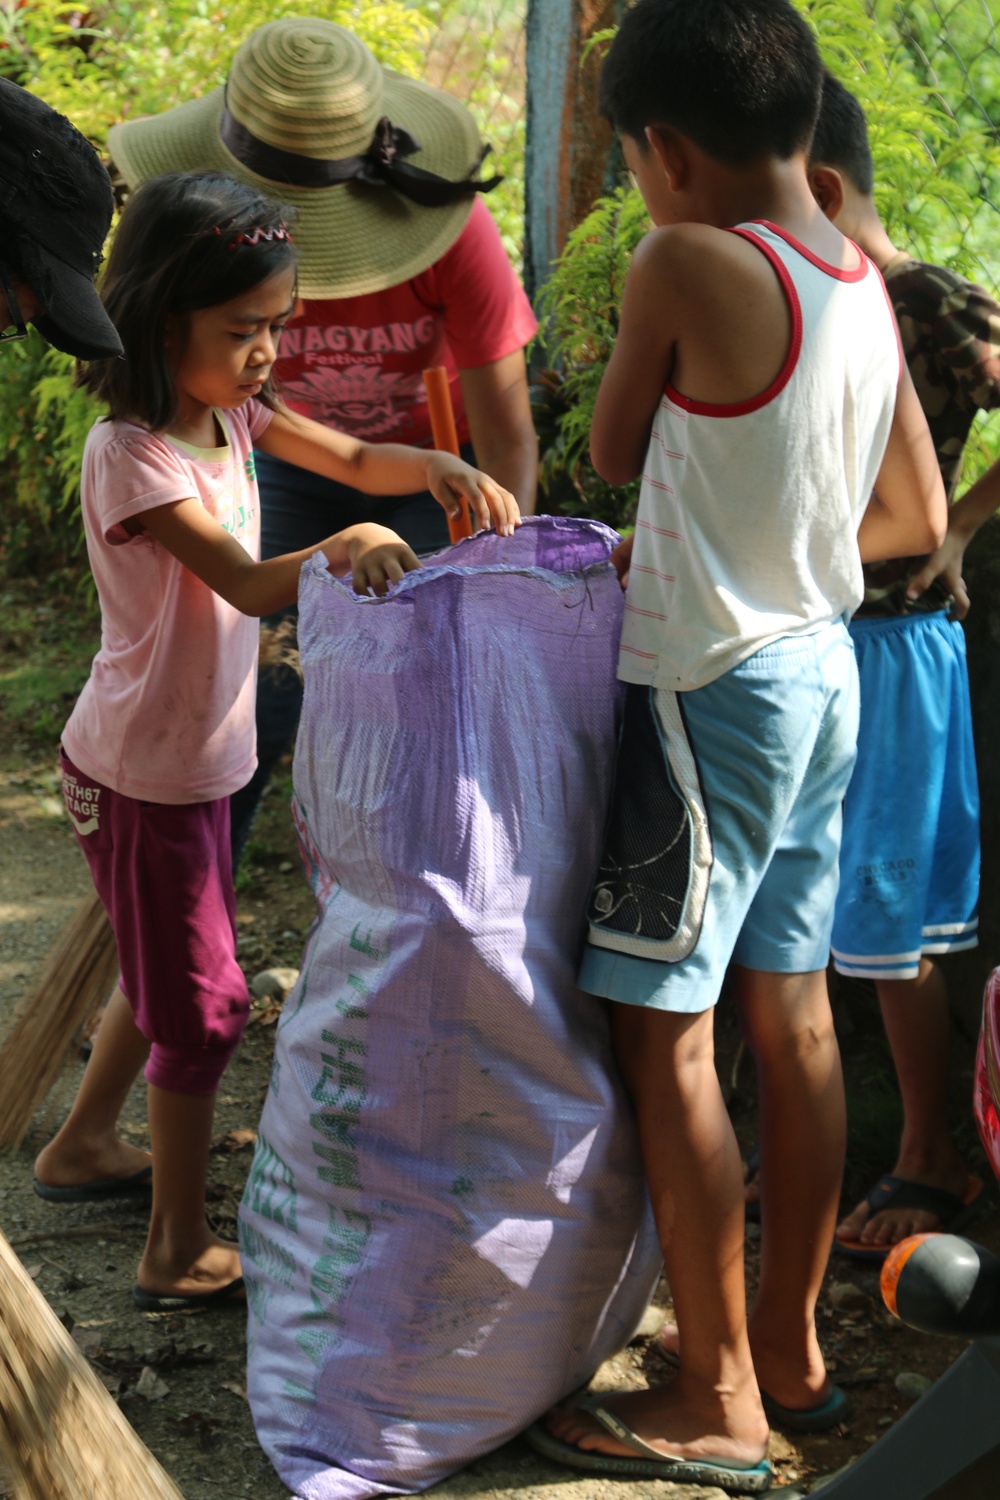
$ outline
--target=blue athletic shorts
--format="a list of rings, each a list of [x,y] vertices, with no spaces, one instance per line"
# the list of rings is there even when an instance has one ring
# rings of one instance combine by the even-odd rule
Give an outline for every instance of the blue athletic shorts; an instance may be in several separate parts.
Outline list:
[[[779,639],[707,686],[682,693],[630,684],[627,690],[605,849],[590,903],[588,939],[579,979],[582,989],[614,1000],[695,1014],[716,1004],[729,960],[755,969],[783,973],[811,972],[826,967],[837,884],[842,802],[854,760],[858,712],[858,688],[853,648],[846,628],[839,622],[813,634]]]
[[[840,973],[876,978],[911,978],[917,976],[920,957],[976,946],[979,875],[979,801],[972,733],[964,633],[960,625],[942,612],[926,615],[862,618],[851,623],[862,689],[857,767],[845,801],[840,887],[832,941],[835,965]]]

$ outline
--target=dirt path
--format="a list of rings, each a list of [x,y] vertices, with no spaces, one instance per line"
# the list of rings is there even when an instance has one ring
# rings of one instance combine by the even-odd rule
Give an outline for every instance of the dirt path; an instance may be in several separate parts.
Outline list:
[[[287,1494],[256,1441],[244,1390],[244,1327],[238,1311],[178,1316],[137,1314],[131,1300],[133,1273],[145,1233],[143,1212],[108,1204],[56,1209],[31,1193],[31,1158],[64,1110],[80,1074],[74,1062],[19,1153],[0,1157],[0,1223],[57,1313],[65,1317],[139,1434],[175,1478],[187,1500],[219,1500],[252,1494],[256,1500],[278,1500]],[[41,761],[16,774],[0,773],[0,1027],[26,991],[61,925],[89,886],[86,869],[62,812],[53,762]],[[825,1296],[821,1312],[825,1344],[837,1380],[850,1387],[856,1415],[835,1433],[792,1445],[776,1433],[771,1454],[784,1483],[818,1470],[837,1468],[871,1444],[910,1405],[893,1384],[900,1371],[935,1378],[962,1349],[962,1341],[923,1339],[894,1324],[876,1306],[876,1276],[836,1263],[827,1281],[853,1281],[864,1295],[858,1309],[837,1311]],[[272,965],[295,965],[313,907],[298,866],[285,797],[281,789],[268,798],[249,858],[249,882],[239,894],[240,955],[250,976]],[[571,1476],[535,1456],[518,1440],[475,1464],[431,1493],[461,1500],[513,1495],[532,1500],[636,1500],[647,1495],[660,1500],[718,1496],[718,1491],[652,1482],[627,1483]],[[213,1211],[222,1230],[231,1234],[269,1071],[273,1032],[266,1013],[259,1013],[222,1084],[211,1173]],[[599,1373],[603,1386],[632,1387],[669,1378],[669,1369],[643,1338]],[[143,1092],[135,1088],[123,1124],[137,1144],[146,1141]],[[976,1227],[977,1238],[1000,1249],[1000,1215],[992,1208]],[[738,1129],[752,1131],[752,1099],[741,1100]],[[748,1245],[748,1274],[755,1275],[756,1240]]]

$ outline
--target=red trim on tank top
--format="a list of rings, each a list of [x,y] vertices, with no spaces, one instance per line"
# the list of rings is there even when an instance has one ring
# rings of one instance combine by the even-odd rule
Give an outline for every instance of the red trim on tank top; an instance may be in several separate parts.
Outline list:
[[[792,333],[788,351],[779,373],[766,389],[754,396],[736,403],[712,403],[694,400],[682,395],[668,380],[664,392],[672,402],[689,414],[726,418],[750,414],[766,406],[777,397],[789,382],[796,367],[801,350],[803,334],[803,322],[800,301],[790,273],[775,249],[759,236],[747,229],[734,228],[727,231],[746,239],[765,255],[777,275],[789,307],[792,321]]]
[[[845,282],[859,282],[868,275],[869,259],[853,241],[849,241],[859,256],[859,265],[852,270],[846,270],[832,265],[818,256],[787,230],[771,221],[761,220],[754,220],[749,222],[758,224],[775,234],[814,266],[833,278]]]

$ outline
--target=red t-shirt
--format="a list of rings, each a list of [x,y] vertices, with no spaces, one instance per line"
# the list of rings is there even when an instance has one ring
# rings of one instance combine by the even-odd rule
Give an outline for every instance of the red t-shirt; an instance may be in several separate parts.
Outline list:
[[[430,446],[432,439],[421,370],[438,364],[447,366],[460,442],[468,442],[469,434],[457,371],[493,363],[529,342],[538,325],[485,202],[477,197],[466,227],[448,251],[431,268],[409,281],[373,294],[340,299],[304,300],[283,334],[277,372],[285,402],[296,412],[365,440]]]

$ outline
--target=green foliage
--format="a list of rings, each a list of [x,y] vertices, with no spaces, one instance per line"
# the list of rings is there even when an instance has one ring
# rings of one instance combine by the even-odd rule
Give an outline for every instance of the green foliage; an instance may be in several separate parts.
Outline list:
[[[4,384],[0,410],[0,512],[4,518],[0,534],[0,573],[10,575],[70,564],[82,550],[83,535],[76,514],[80,459],[83,443],[97,409],[82,410],[83,396],[72,389],[72,360],[47,347],[33,331],[27,340],[4,350]]]
[[[604,483],[590,465],[588,455],[591,419],[599,385],[617,335],[621,297],[632,252],[650,225],[641,196],[630,187],[622,187],[600,200],[582,224],[573,231],[551,277],[541,292],[539,308],[547,350],[558,352],[559,371],[544,371],[536,391],[536,411],[543,454],[542,481],[550,492],[561,474],[570,477],[573,488],[560,491],[559,508],[565,514],[586,514],[616,527],[633,522],[638,498],[638,482],[617,491]]]
[[[73,378],[75,363],[72,358],[48,348],[41,363],[41,376],[33,388],[37,418],[47,429],[53,479],[58,487],[56,504],[61,512],[75,506],[79,489],[81,455],[88,433],[96,421],[106,413],[106,407],[74,384]]]
[[[27,340],[4,351],[4,392],[0,407],[0,493],[4,522],[0,537],[0,573],[14,574],[73,563],[83,551],[83,532],[77,515],[81,456],[88,431],[104,409],[73,384],[73,360],[46,345],[34,331]]]
[[[794,0],[815,27],[825,62],[860,99],[868,117],[876,174],[876,202],[890,236],[901,248],[995,287],[993,246],[1000,226],[994,204],[1000,197],[1000,144],[991,121],[1000,117],[1000,55],[993,17],[1000,9],[1000,0],[974,5],[934,0]],[[649,224],[637,191],[623,187],[599,202],[570,238],[544,291],[542,341],[554,367],[536,382],[536,405],[545,454],[542,480],[561,511],[591,513],[618,526],[633,520],[637,486],[611,491],[588,465],[587,442],[594,401],[616,335],[620,295],[629,256]],[[965,478],[971,480],[996,457],[1000,434],[989,425],[979,427],[967,451]]]
[[[252,30],[269,21],[302,14],[300,0],[227,0],[226,6],[207,0],[155,0],[139,6],[131,0],[104,0],[89,11],[65,0],[34,0],[22,8],[3,8],[6,51],[3,70],[70,117],[100,147],[111,125],[130,116],[153,114],[200,96],[224,82],[233,55]],[[386,66],[413,75],[419,73],[431,28],[427,7],[396,0],[353,4],[346,0],[311,0],[309,14],[345,25],[362,38]]]
[[[984,44],[983,23],[992,31],[989,12],[977,5],[949,6],[946,22],[932,5],[898,4],[896,0],[796,0],[816,28],[824,61],[858,97],[866,111],[876,170],[876,202],[889,235],[901,248],[991,282],[989,243],[997,228],[995,209],[989,199],[992,184],[1000,180],[1000,148],[972,88],[980,87],[962,65],[962,56],[978,57]],[[1000,56],[991,51],[994,73]]]
[[[428,61],[427,80],[463,101],[475,117],[483,139],[492,149],[483,166],[483,176],[502,174],[505,180],[486,199],[513,263],[519,264],[522,256],[525,131],[524,90],[524,0],[442,0],[439,29]]]
[[[0,745],[0,765],[23,764],[23,757],[41,752],[50,758],[69,711],[86,680],[92,658],[100,642],[100,620],[95,598],[78,590],[73,573],[50,571],[41,576],[6,581],[0,599],[4,628],[0,636],[0,720],[5,728]]]

